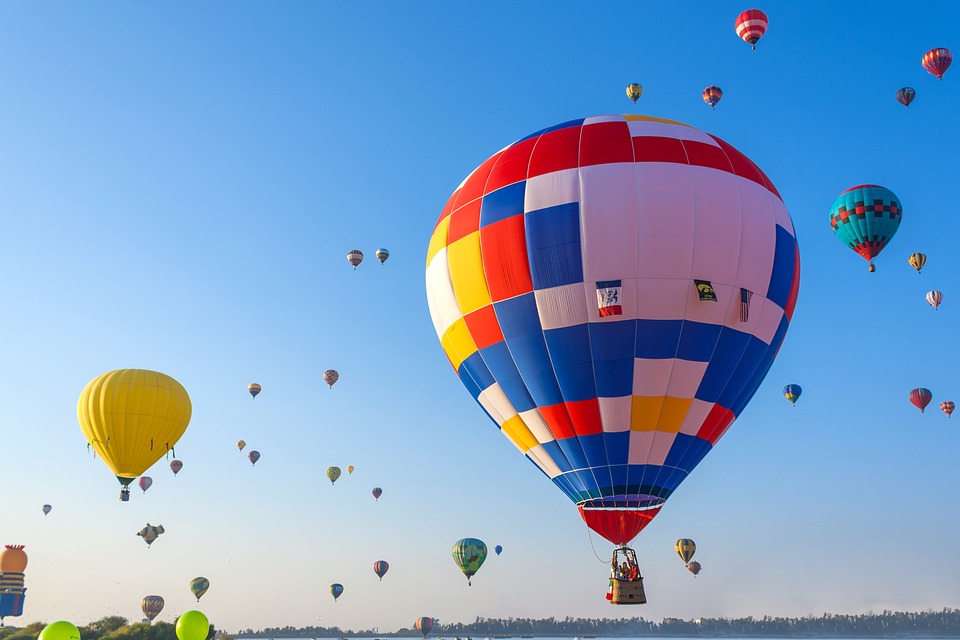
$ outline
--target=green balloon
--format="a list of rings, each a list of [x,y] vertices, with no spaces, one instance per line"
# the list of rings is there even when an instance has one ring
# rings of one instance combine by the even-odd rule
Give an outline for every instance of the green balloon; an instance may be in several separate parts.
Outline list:
[[[201,611],[191,610],[182,614],[177,621],[176,626],[176,634],[179,640],[205,640],[209,633],[209,623],[207,618]]]
[[[67,621],[57,621],[46,626],[39,635],[38,640],[80,640],[80,634],[78,628],[73,624]]]

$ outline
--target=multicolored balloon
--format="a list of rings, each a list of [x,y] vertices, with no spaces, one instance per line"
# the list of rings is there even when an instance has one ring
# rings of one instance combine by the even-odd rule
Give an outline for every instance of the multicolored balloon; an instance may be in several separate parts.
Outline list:
[[[922,61],[922,65],[927,71],[935,76],[940,80],[951,65],[952,61],[952,54],[947,48],[934,48],[924,54]]]
[[[785,397],[794,407],[796,402],[802,393],[802,389],[800,385],[794,384],[789,384],[784,387],[783,392]]]
[[[742,39],[751,45],[752,50],[756,48],[755,46],[759,39],[764,35],[768,25],[768,20],[767,16],[763,11],[756,9],[751,9],[741,13],[737,18],[735,22],[735,27],[737,35]]]
[[[351,250],[347,255],[347,260],[354,267],[355,271],[357,267],[363,260],[364,255],[361,250]]]
[[[163,609],[165,602],[161,596],[155,595],[148,595],[143,598],[141,602],[141,608],[145,617],[152,622]]]
[[[836,236],[852,250],[869,262],[870,272],[874,270],[873,260],[888,244],[898,229],[902,219],[902,208],[899,200],[893,192],[881,186],[868,184],[850,188],[840,194],[833,203],[829,213],[830,225]]]
[[[468,584],[472,586],[471,579],[481,567],[487,556],[487,547],[481,540],[473,538],[465,538],[458,541],[453,545],[452,552],[453,560],[467,578]]]
[[[148,523],[135,535],[142,537],[148,546],[149,547],[159,536],[165,532],[163,525],[157,526],[153,526]]]
[[[207,592],[210,586],[209,580],[204,577],[196,577],[190,583],[190,590],[199,602],[200,598]]]
[[[246,441],[241,439],[237,441],[237,445],[236,445],[239,451],[243,451],[243,450],[246,446]]]
[[[262,388],[260,384],[256,383],[252,383],[248,385],[248,391],[254,400],[257,395],[261,392]]]
[[[382,265],[389,258],[390,254],[388,250],[384,248],[380,248],[376,250],[375,256],[379,261]]]
[[[926,262],[926,258],[925,254],[921,253],[912,253],[908,259],[908,263],[920,273],[922,269]]]
[[[382,496],[383,490],[379,487],[374,487],[371,492],[376,501],[377,500]]]
[[[170,468],[175,476],[182,470],[183,466],[183,462],[177,459],[173,459],[169,464]]]
[[[453,192],[437,222],[427,251],[426,288],[431,317],[443,350],[463,384],[508,440],[572,500],[589,526],[613,544],[624,545],[636,536],[733,423],[759,387],[784,340],[798,295],[800,262],[792,221],[775,187],[754,163],[721,139],[680,123],[637,115],[609,115],[570,121],[527,136],[485,161]]]
[[[689,563],[696,550],[696,546],[693,540],[684,538],[681,538],[675,544],[675,551],[684,563]]]
[[[424,640],[430,632],[432,628],[433,624],[433,619],[425,616],[418,619],[415,623],[415,627],[422,635]]]
[[[942,301],[943,297],[942,291],[935,290],[931,290],[926,294],[926,298],[927,302],[937,310]]]
[[[642,85],[635,83],[630,83],[626,88],[626,94],[632,101],[635,104],[642,94]]]
[[[330,591],[336,601],[342,594],[344,590],[343,584],[335,583],[330,586]]]
[[[327,383],[330,388],[339,380],[340,375],[336,370],[330,369],[323,372],[323,380]]]
[[[915,406],[920,409],[923,414],[925,407],[932,401],[932,395],[931,391],[925,388],[916,388],[911,391],[909,397],[910,402]]]
[[[327,468],[326,475],[333,485],[341,475],[341,468],[334,466],[332,466]]]
[[[896,100],[907,109],[915,98],[916,92],[913,88],[907,87],[903,87],[896,92]]]
[[[151,486],[152,486],[153,482],[151,477],[147,476],[141,476],[138,481],[138,484],[144,494]]]
[[[253,466],[259,460],[261,456],[259,451],[253,450],[248,453],[248,458]]]
[[[951,401],[945,401],[940,404],[940,408],[942,412],[946,414],[949,418],[953,412],[955,408],[955,403]]]
[[[498,556],[502,553],[503,547],[499,544],[494,547],[494,550],[497,556]]]
[[[722,98],[722,90],[717,86],[708,86],[703,90],[702,95],[703,101],[714,109],[716,105]]]
[[[695,560],[691,562],[687,563],[686,567],[695,577],[698,575],[702,568],[701,564]]]
[[[389,564],[383,560],[378,560],[373,565],[373,569],[375,574],[380,578],[381,582],[383,577],[389,569]]]

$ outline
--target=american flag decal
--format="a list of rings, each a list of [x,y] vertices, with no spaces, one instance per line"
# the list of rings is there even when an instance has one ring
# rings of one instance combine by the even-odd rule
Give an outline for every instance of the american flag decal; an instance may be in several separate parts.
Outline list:
[[[740,291],[741,306],[740,311],[740,322],[748,322],[749,316],[749,304],[752,296],[752,292],[742,287]]]
[[[599,314],[602,317],[623,314],[621,300],[622,291],[621,280],[612,280],[610,281],[600,281],[596,282],[597,290],[597,299]]]

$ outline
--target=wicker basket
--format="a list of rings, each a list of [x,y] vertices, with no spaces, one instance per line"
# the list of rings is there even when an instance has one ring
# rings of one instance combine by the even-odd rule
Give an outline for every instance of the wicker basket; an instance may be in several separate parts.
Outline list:
[[[611,604],[619,605],[626,604],[645,604],[647,601],[645,595],[643,584],[643,578],[632,581],[613,579],[611,598]]]

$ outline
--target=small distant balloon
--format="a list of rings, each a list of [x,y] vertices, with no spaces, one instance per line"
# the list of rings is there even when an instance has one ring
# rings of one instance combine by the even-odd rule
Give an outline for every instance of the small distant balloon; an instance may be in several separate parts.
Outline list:
[[[626,94],[632,101],[635,104],[642,94],[642,85],[635,83],[630,83],[626,88]]]
[[[943,297],[943,293],[937,290],[933,290],[926,293],[926,298],[927,302],[937,310],[942,301]]]
[[[940,408],[942,412],[946,414],[949,418],[953,412],[955,408],[955,403],[951,401],[945,401],[940,404]]]
[[[380,487],[374,487],[371,492],[373,496],[377,501],[381,495],[382,495],[383,491]]]
[[[340,596],[344,590],[343,584],[335,583],[330,586],[330,591],[336,601]]]
[[[327,383],[330,388],[339,380],[340,375],[336,370],[330,369],[323,372],[323,380]]]
[[[175,476],[180,472],[183,467],[183,462],[177,459],[175,459],[170,462],[170,468],[173,472]]]
[[[237,441],[237,445],[238,450],[242,451],[245,447],[246,446],[246,442],[242,439]]]
[[[353,475],[351,474],[354,472],[355,468],[353,465],[349,465],[347,468],[348,475],[349,474]]]
[[[913,88],[907,87],[903,87],[896,92],[896,100],[907,109],[915,98],[916,92]]]
[[[499,544],[494,547],[494,550],[497,556],[498,556],[502,553],[503,547]]]
[[[178,640],[205,640],[209,634],[210,630],[209,622],[206,616],[199,611],[193,610],[183,613],[178,619],[176,625],[176,633]]]
[[[796,402],[799,398],[802,393],[802,389],[800,385],[794,384],[789,384],[784,387],[783,392],[785,397],[791,404],[795,406]]]
[[[708,86],[703,90],[702,95],[704,102],[714,109],[716,105],[722,99],[722,90],[717,86]]]
[[[702,568],[701,564],[696,561],[692,561],[687,563],[686,567],[694,576],[698,575]]]
[[[248,453],[248,458],[253,466],[258,461],[261,456],[260,452],[256,451],[257,450],[253,450]]]
[[[351,250],[347,255],[347,260],[354,268],[356,271],[357,266],[361,263],[364,257],[362,251],[358,250]]]
[[[383,577],[389,569],[389,564],[383,560],[379,560],[374,563],[373,568],[375,574],[380,578],[381,582]]]
[[[756,48],[756,44],[765,33],[768,26],[768,19],[766,14],[762,11],[758,9],[751,9],[743,12],[738,16],[735,22],[735,27],[737,35],[742,39],[751,45],[752,50]]]
[[[42,506],[42,510],[45,516],[51,512],[52,508],[53,507],[49,504],[45,504]]]
[[[921,253],[914,253],[909,256],[908,262],[919,274],[926,262],[926,258],[925,254]]]
[[[163,597],[156,595],[149,595],[142,598],[141,607],[143,612],[149,622],[152,622],[162,610],[165,603]]]
[[[685,564],[689,563],[696,550],[696,545],[692,539],[683,538],[676,540],[675,547],[675,551]]]
[[[248,385],[248,391],[253,398],[255,399],[258,394],[260,393],[262,388],[260,384],[256,383],[252,383]]]
[[[163,525],[155,526],[148,524],[135,534],[143,538],[143,539],[149,547],[159,536],[165,532]]]
[[[199,602],[200,598],[206,593],[209,588],[210,584],[209,580],[204,577],[196,577],[190,583],[190,590]]]
[[[382,265],[389,258],[390,254],[388,250],[384,248],[378,248],[375,255]]]
[[[80,640],[80,633],[77,627],[73,624],[67,621],[58,621],[49,624],[42,630],[38,637],[38,640]]]
[[[926,407],[932,400],[932,395],[931,391],[925,388],[916,388],[911,391],[909,397],[911,403],[923,412]]]
[[[944,74],[950,66],[952,61],[952,54],[947,48],[934,48],[923,55],[922,62],[922,66],[941,81]]]
[[[425,616],[420,618],[415,622],[415,626],[417,630],[421,633],[424,639],[425,639],[430,632],[432,628],[433,624],[433,619]]]
[[[147,476],[141,476],[138,481],[138,485],[141,489],[144,494],[151,486],[152,486],[153,482],[151,477]]]
[[[341,471],[339,467],[332,466],[327,469],[326,475],[333,485],[341,475]]]

